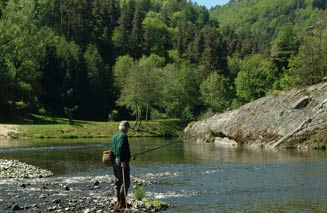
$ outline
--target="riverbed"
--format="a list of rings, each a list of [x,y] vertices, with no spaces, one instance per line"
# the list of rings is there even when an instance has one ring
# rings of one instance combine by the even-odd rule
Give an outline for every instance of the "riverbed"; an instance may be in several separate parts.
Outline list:
[[[165,212],[327,212],[327,152],[312,150],[274,150],[254,149],[242,147],[227,147],[209,144],[181,141],[137,157],[135,161],[131,161],[131,173],[136,184],[143,183],[147,198],[160,200],[173,205]],[[102,197],[113,196],[112,177],[112,171],[101,164],[101,152],[109,147],[108,139],[72,139],[66,140],[56,139],[28,140],[4,140],[0,140],[0,159],[14,159],[54,172],[54,177],[41,179],[37,183],[29,179],[0,179],[0,210],[8,211],[8,203],[19,202],[23,205],[45,199],[50,199],[54,204],[72,202],[81,198],[67,192],[76,191],[86,197],[97,198],[105,202]],[[135,154],[176,140],[175,139],[147,138],[130,138],[131,154]],[[29,193],[38,195],[38,200],[24,200],[24,196]],[[56,197],[46,198],[46,190],[55,191]],[[95,212],[97,207],[95,203],[92,207]],[[57,185],[48,184],[53,180]],[[132,199],[131,189],[128,197]],[[42,185],[42,181],[48,183]]]

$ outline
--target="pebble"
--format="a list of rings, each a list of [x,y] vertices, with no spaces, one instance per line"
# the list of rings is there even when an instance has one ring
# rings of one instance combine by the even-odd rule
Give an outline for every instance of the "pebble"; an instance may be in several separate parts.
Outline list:
[[[67,185],[65,185],[64,188],[64,190],[69,191],[70,189],[71,188]]]
[[[94,190],[102,188],[99,186],[94,186],[93,188]]]
[[[61,203],[61,199],[54,199],[52,202],[52,203],[59,204]]]
[[[40,178],[39,174],[31,178],[34,170],[23,172],[19,175],[11,175],[17,173],[19,165],[23,164],[27,168],[33,168],[29,165],[15,161],[0,160],[0,169],[5,168],[9,168],[5,171],[8,181],[0,182],[0,191],[5,193],[0,195],[0,212],[5,211],[19,211],[23,210],[29,212],[37,213],[42,212],[93,212],[99,213],[110,212],[117,212],[115,209],[116,198],[115,191],[112,190],[113,187],[114,177],[108,176],[87,177],[75,179],[72,177],[68,181],[66,177],[56,177]],[[154,212],[157,210],[154,207],[146,208],[144,203],[128,197],[128,201],[130,208],[125,210],[124,212]],[[138,183],[142,183],[142,185],[148,185],[152,183],[141,178],[133,177],[134,180],[139,179]],[[13,165],[17,165],[16,169],[17,171],[8,175],[7,171],[13,171]],[[28,184],[25,179],[20,179],[24,176],[29,176]],[[24,204],[24,208],[20,206],[19,203]],[[160,209],[160,211],[164,211],[167,207]],[[0,174],[2,174],[5,170],[0,170]],[[70,190],[72,185],[75,190]]]
[[[39,205],[36,204],[32,204],[32,208],[39,208]]]
[[[11,208],[11,210],[16,211],[25,209],[21,207],[17,204],[14,204]]]
[[[17,160],[8,160],[0,159],[0,178],[29,178],[48,177],[53,175],[53,173],[52,172],[47,170],[41,169],[31,165],[21,162]]]
[[[39,197],[39,199],[44,199],[48,197],[44,194],[41,194]]]

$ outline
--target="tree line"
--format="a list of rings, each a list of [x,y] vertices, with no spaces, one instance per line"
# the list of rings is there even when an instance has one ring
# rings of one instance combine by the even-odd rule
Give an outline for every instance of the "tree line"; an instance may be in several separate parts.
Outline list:
[[[273,91],[322,82],[326,76],[325,61],[326,28],[323,14],[316,21],[314,27],[306,30],[298,31],[290,24],[279,26],[271,40],[271,54],[267,55],[267,48],[259,48],[257,41],[249,42],[253,37],[240,33],[236,28],[223,26],[206,8],[185,0],[43,0],[0,0],[0,117],[14,116],[18,113],[36,113],[57,116],[62,116],[73,113],[75,118],[99,120],[116,117],[125,118],[133,114],[139,119],[179,118],[190,120],[203,113],[218,112],[236,108],[245,103],[263,96]],[[312,78],[302,78],[309,73]]]

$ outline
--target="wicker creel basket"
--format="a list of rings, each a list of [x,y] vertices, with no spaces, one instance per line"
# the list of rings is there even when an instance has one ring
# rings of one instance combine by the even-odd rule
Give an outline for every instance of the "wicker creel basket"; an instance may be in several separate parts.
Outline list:
[[[112,166],[112,162],[113,154],[111,150],[107,150],[103,152],[102,158],[102,162],[103,162],[105,166],[110,167]]]

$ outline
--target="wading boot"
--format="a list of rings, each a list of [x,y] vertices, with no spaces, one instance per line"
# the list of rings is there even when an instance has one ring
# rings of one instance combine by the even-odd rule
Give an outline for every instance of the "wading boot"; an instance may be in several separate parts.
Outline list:
[[[116,190],[117,202],[115,204],[115,209],[119,210],[120,208],[120,201],[121,203],[120,199],[121,201],[120,192],[119,190]]]
[[[126,201],[123,189],[122,191],[120,191],[119,206],[120,209],[125,209],[126,207]]]
[[[126,200],[124,192],[124,187],[121,187],[120,193],[119,196],[119,208],[121,209],[125,209],[126,207]]]

